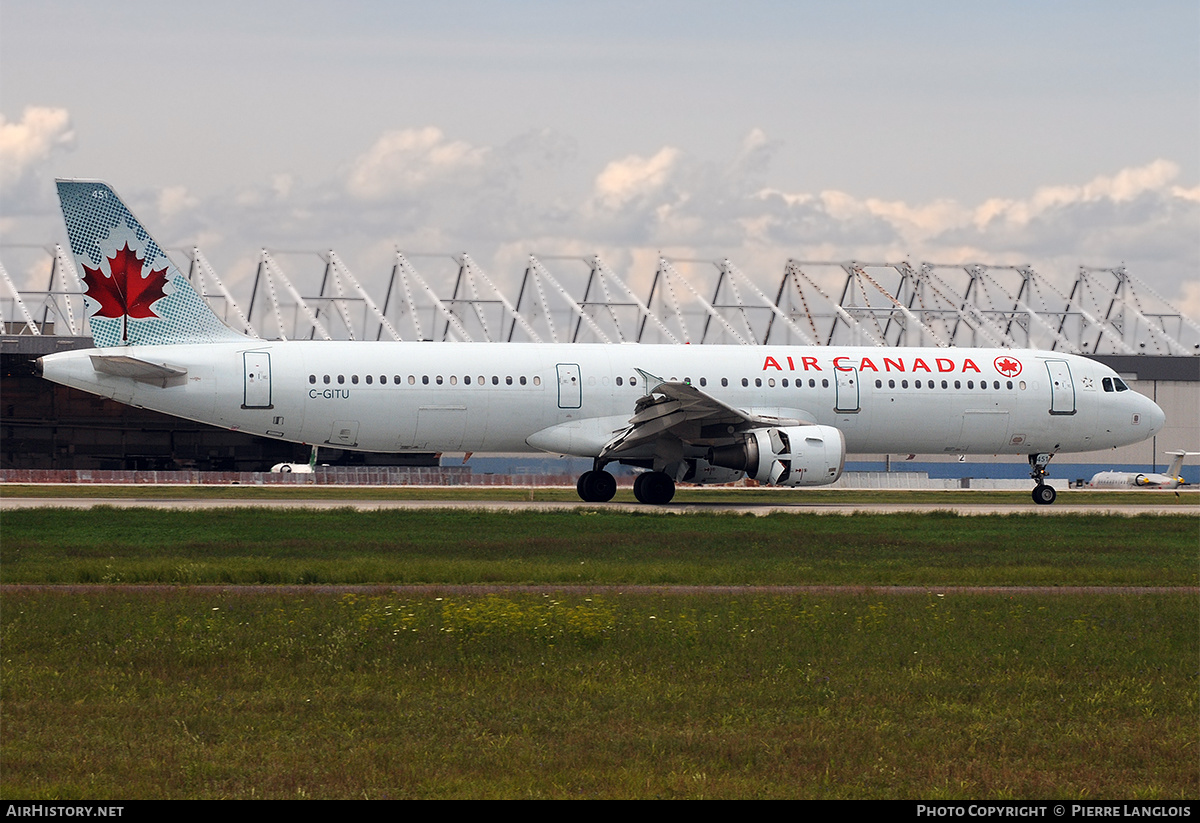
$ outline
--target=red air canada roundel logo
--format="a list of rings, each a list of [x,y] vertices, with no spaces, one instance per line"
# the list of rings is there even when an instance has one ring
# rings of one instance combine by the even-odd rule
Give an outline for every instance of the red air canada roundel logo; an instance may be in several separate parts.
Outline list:
[[[1011,378],[1020,374],[1022,370],[1022,366],[1020,362],[1007,356],[999,356],[994,361],[994,366],[997,372],[1004,376]]]

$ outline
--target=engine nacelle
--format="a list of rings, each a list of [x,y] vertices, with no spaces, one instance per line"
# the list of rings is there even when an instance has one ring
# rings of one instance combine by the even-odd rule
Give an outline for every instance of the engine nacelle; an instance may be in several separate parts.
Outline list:
[[[745,473],[740,470],[717,466],[704,459],[695,458],[685,460],[682,466],[682,476],[675,477],[677,481],[701,485],[710,484],[727,484],[741,480]]]
[[[832,484],[841,476],[845,458],[845,441],[841,430],[831,426],[814,425],[759,429],[748,433],[742,441],[728,446],[715,447],[709,451],[708,459],[713,465],[742,471],[762,484],[785,486],[815,486]]]

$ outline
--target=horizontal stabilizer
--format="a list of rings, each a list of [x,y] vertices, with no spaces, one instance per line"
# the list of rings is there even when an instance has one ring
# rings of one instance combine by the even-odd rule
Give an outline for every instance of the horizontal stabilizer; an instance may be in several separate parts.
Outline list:
[[[187,375],[187,368],[162,364],[158,364],[123,355],[109,356],[91,355],[92,367],[98,372],[119,377],[131,378],[139,382],[166,387],[171,384],[177,384]]]

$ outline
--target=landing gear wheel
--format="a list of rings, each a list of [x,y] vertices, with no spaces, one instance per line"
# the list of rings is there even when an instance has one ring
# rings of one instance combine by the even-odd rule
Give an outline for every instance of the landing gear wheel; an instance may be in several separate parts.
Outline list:
[[[673,479],[663,472],[649,472],[638,475],[634,483],[634,493],[637,500],[642,503],[652,505],[663,505],[670,502],[675,492],[675,485]]]
[[[1056,491],[1052,486],[1043,484],[1038,486],[1033,490],[1032,495],[1034,502],[1041,505],[1048,505],[1054,503],[1057,495]]]
[[[582,474],[577,482],[577,492],[582,500],[586,502],[608,502],[614,497],[616,490],[616,480],[609,472],[600,470],[590,470]]]
[[[1049,505],[1055,501],[1057,494],[1053,487],[1045,484],[1044,479],[1048,474],[1047,467],[1053,456],[1052,453],[1029,454],[1029,462],[1031,469],[1030,477],[1036,484],[1032,494],[1033,501],[1040,505]]]

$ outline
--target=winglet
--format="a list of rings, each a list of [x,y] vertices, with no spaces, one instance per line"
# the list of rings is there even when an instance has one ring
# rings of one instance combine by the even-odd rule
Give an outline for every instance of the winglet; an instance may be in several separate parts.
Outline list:
[[[664,378],[659,377],[639,368],[634,369],[642,378],[645,386],[644,395],[651,395],[661,385],[667,382]]]

